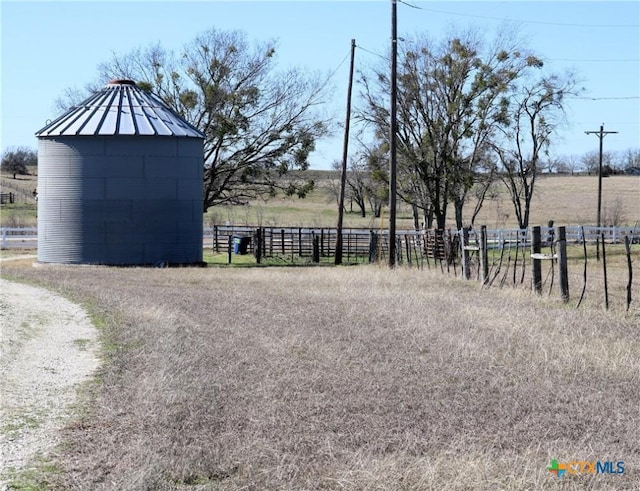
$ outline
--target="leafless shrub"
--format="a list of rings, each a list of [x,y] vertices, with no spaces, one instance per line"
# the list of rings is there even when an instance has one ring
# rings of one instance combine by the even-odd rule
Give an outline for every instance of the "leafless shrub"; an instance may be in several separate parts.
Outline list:
[[[205,226],[212,227],[212,228],[222,223],[222,220],[220,216],[214,209],[210,209],[204,216],[205,224]]]
[[[602,225],[605,226],[617,227],[621,226],[625,223],[626,219],[624,202],[621,197],[617,197],[611,202],[606,202],[603,204],[602,217]]]

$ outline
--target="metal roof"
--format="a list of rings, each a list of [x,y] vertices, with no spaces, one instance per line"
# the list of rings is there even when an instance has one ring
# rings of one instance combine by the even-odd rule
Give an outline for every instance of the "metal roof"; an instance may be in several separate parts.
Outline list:
[[[101,90],[36,132],[36,137],[63,136],[102,136],[129,135],[170,136],[204,138],[204,134],[180,117],[166,104],[154,94],[143,91],[132,80],[113,80]]]

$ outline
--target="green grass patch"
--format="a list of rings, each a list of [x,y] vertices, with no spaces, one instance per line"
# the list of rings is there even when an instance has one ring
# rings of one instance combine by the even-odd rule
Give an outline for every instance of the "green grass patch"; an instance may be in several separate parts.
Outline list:
[[[87,339],[75,339],[73,342],[76,347],[81,351],[86,351],[91,340]]]
[[[3,425],[0,431],[4,434],[9,434],[17,432],[24,429],[30,429],[37,428],[41,425],[43,418],[43,414],[34,414],[25,412],[25,414],[12,414],[10,421]]]
[[[36,464],[30,468],[19,470],[12,468],[7,469],[2,476],[7,482],[6,489],[18,491],[46,491],[52,489],[52,477],[62,474],[62,469],[57,465],[50,462],[36,462]]]
[[[284,266],[328,266],[334,264],[334,257],[320,256],[320,263],[314,263],[311,257],[307,256],[300,256],[296,254],[290,255],[276,255],[262,258],[259,265],[253,254],[239,255],[241,254],[231,254],[231,263],[227,262],[229,258],[228,253],[217,253],[209,251],[203,252],[203,259],[209,266],[222,267],[238,267],[242,268],[251,267]],[[343,265],[364,264],[368,264],[368,258],[364,256],[351,256],[343,255]]]
[[[35,227],[37,223],[37,207],[35,204],[27,203],[14,203],[10,204],[3,204],[0,208],[0,222],[3,227]]]
[[[214,266],[237,266],[235,267],[244,266],[258,266],[255,256],[248,254],[243,255],[231,253],[230,257],[227,252],[221,253],[212,252],[206,249],[203,253],[203,261],[209,265]],[[229,263],[229,256],[231,259],[231,263]]]

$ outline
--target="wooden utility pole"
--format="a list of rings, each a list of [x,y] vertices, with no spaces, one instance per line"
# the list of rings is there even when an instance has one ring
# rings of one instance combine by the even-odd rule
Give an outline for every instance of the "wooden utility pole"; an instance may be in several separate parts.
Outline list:
[[[390,159],[389,182],[389,235],[388,239],[389,249],[388,263],[390,268],[394,267],[396,263],[396,156],[397,110],[397,101],[397,0],[392,0],[392,30],[391,69],[390,120]]]
[[[604,122],[600,127],[600,131],[585,131],[585,134],[596,134],[599,138],[599,156],[598,179],[598,189],[597,212],[597,224],[598,230],[597,234],[600,234],[601,218],[602,187],[603,146],[603,139],[608,134],[615,134],[619,132],[615,131],[604,131]],[[598,261],[600,260],[599,247],[599,241],[596,241],[597,247],[596,252]]]
[[[348,147],[350,124],[351,104],[354,64],[355,50],[356,44],[355,39],[351,39],[351,57],[347,99],[346,116],[344,133],[343,152],[342,160],[341,183],[339,198],[339,209],[335,248],[334,264],[338,265],[342,264],[342,250],[343,238],[342,233],[343,223],[344,205],[347,167]]]

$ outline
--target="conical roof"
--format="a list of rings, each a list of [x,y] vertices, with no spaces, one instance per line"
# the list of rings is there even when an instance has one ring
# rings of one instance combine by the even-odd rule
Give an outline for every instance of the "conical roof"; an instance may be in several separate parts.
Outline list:
[[[175,113],[172,109],[156,96],[141,89],[132,80],[112,80],[102,89],[37,132],[36,137],[67,136],[104,136],[129,135],[170,136],[204,138],[202,133]]]

